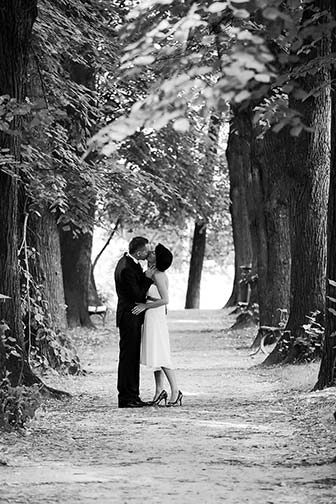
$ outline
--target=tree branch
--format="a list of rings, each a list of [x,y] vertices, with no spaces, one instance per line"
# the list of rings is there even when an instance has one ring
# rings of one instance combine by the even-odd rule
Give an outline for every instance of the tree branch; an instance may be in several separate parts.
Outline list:
[[[121,223],[121,217],[118,217],[113,230],[112,231],[107,241],[101,250],[96,257],[92,264],[91,270],[93,275],[93,273],[94,269],[98,261],[102,254],[109,244],[114,235],[118,228]]]

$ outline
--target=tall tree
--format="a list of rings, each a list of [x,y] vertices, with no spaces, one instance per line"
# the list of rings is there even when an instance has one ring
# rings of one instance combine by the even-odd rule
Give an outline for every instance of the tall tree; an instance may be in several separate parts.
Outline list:
[[[7,148],[12,156],[12,162],[7,168],[0,171],[0,218],[2,223],[0,229],[0,291],[11,297],[8,302],[0,304],[0,318],[6,319],[12,336],[16,340],[16,344],[20,351],[20,356],[15,352],[11,353],[7,363],[7,369],[10,373],[9,377],[12,384],[16,385],[23,382],[30,384],[33,375],[30,373],[24,346],[20,304],[20,288],[18,258],[18,247],[21,236],[19,232],[20,222],[19,212],[22,187],[19,187],[19,167],[21,150],[22,112],[18,106],[17,112],[10,125],[10,130],[0,135],[0,148],[2,152]],[[28,56],[32,35],[32,27],[37,15],[37,0],[3,0],[0,12],[0,97],[2,94],[2,105],[6,115],[9,111],[6,105],[11,103],[8,98],[12,99],[19,105],[24,102],[27,73]],[[0,369],[2,377],[5,370]]]
[[[269,131],[262,138],[258,138],[258,128],[254,128],[254,132],[251,150],[252,184],[255,214],[257,250],[259,306],[259,320],[261,326],[278,326],[281,319],[281,310],[289,310],[290,276],[290,249],[288,237],[289,233],[289,201],[288,182],[285,171],[287,160],[287,133],[283,131],[276,133]]]
[[[34,53],[30,51],[27,88],[27,95],[33,106],[24,131],[22,155],[23,162],[23,178],[26,195],[24,208],[25,212],[24,219],[24,245],[21,255],[24,256],[24,261],[27,277],[25,293],[25,302],[27,309],[26,317],[31,319],[32,315],[31,301],[39,305],[40,309],[39,315],[44,314],[44,321],[53,332],[64,331],[67,326],[66,318],[63,282],[60,255],[60,246],[59,231],[57,225],[58,212],[54,202],[62,200],[62,189],[63,177],[58,176],[57,169],[53,162],[52,151],[55,144],[51,137],[48,124],[41,119],[46,112],[47,98],[44,92],[43,81],[40,74],[39,63]],[[25,319],[25,325],[29,325],[30,321]],[[32,150],[39,154],[32,156]],[[42,117],[38,118],[42,112]]]
[[[32,211],[29,216],[28,227],[28,252],[31,259],[27,262],[32,278],[37,290],[28,288],[27,296],[34,296],[36,304],[41,299],[41,310],[48,321],[47,327],[55,332],[64,331],[67,327],[64,292],[61,263],[60,244],[60,239],[55,216],[47,207],[43,209],[39,208],[39,211]],[[28,304],[27,309],[31,308]]]
[[[287,164],[290,183],[290,205],[289,209],[291,256],[291,278],[290,313],[286,328],[291,334],[291,344],[288,352],[284,351],[281,341],[264,363],[269,364],[286,359],[287,362],[296,360],[300,353],[300,345],[295,341],[302,335],[303,325],[307,323],[307,316],[317,311],[324,314],[326,262],[326,231],[330,162],[330,124],[331,116],[330,87],[330,74],[328,68],[318,65],[310,70],[304,77],[293,78],[293,89],[289,96],[290,107],[299,113],[306,128],[299,127],[298,131],[299,135],[291,135],[289,141],[290,157]],[[318,42],[312,40],[309,30],[303,43],[310,45],[310,50],[306,58],[306,65],[317,57],[323,58],[330,53],[330,41],[320,33]],[[316,9],[321,12],[329,4],[326,0],[311,2],[306,6],[302,21],[304,25],[316,17]],[[305,93],[305,100],[298,100],[297,95],[297,87]],[[316,30],[319,24],[324,22],[324,18],[318,17]]]
[[[87,224],[85,230],[80,226],[70,225],[60,226],[61,240],[61,257],[68,323],[70,327],[81,326],[94,327],[88,312],[91,260],[93,225],[95,210],[95,192],[93,187],[88,186],[88,180],[82,189],[79,183],[71,177],[68,181],[69,191],[80,193],[86,203]],[[95,90],[96,76],[91,61],[91,55],[84,44],[80,49],[79,55],[82,61],[69,60],[65,65],[68,69],[69,75],[74,84],[87,91],[87,101],[94,101],[90,95]],[[78,158],[83,154],[90,129],[90,117],[87,111],[77,107],[73,107],[69,105],[67,109],[69,142],[73,146]]]
[[[250,172],[251,158],[252,125],[251,116],[251,108],[240,111],[234,109],[230,123],[230,129],[226,154],[228,162],[228,166],[230,183],[230,208],[235,260],[235,270],[233,288],[231,295],[226,304],[227,307],[234,306],[240,301],[245,301],[240,298],[240,290],[241,266],[252,265],[256,268],[256,256],[253,260],[252,236],[255,236],[255,228],[254,223],[250,220],[251,212],[249,214],[248,201],[248,193],[251,189],[247,179]]]
[[[201,216],[201,218],[197,218],[195,222],[192,243],[187,290],[186,296],[185,309],[200,308],[201,279],[206,248],[207,221],[211,219],[211,212],[207,214],[206,210],[207,206],[204,203],[204,198],[199,198],[196,210]],[[209,118],[207,145],[204,149],[204,156],[203,165],[200,169],[199,178],[206,181],[203,189],[206,193],[206,199],[212,199],[213,187],[216,170],[218,163],[217,155],[221,120],[216,114],[212,113]]]
[[[65,293],[65,299],[67,306],[67,318],[69,326],[73,328],[77,326],[94,327],[90,319],[88,310],[89,302],[89,290],[91,262],[92,238],[92,231],[85,232],[74,229],[71,225],[63,228],[61,232],[61,253],[63,277]],[[95,207],[91,206],[91,211],[92,223],[93,221]]]
[[[189,267],[189,273],[185,305],[185,309],[198,308],[200,307],[201,279],[206,245],[206,232],[207,228],[205,222],[199,222],[195,221],[194,230],[192,240],[192,246]]]
[[[327,271],[325,325],[325,330],[321,364],[315,389],[321,389],[336,385],[336,307],[335,303],[336,295],[336,95],[335,86],[331,87],[331,100],[332,104],[331,113],[331,158],[330,181],[328,205],[327,244]],[[336,20],[336,4],[332,0],[329,5],[329,11],[332,15],[333,20]],[[336,30],[334,29],[332,33],[332,40],[331,55],[335,53],[336,49]],[[335,66],[332,66],[331,80],[335,83],[336,77],[336,71]]]

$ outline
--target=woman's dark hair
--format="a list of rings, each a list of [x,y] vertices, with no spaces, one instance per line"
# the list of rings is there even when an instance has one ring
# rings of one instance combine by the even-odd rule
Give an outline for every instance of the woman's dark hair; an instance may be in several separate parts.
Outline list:
[[[130,241],[129,246],[129,253],[132,254],[143,248],[149,243],[148,239],[144,237],[138,236],[139,237],[135,237]]]
[[[173,259],[173,255],[170,250],[160,243],[156,246],[155,250],[156,262],[156,267],[159,271],[164,272],[165,270],[169,268],[172,263]]]

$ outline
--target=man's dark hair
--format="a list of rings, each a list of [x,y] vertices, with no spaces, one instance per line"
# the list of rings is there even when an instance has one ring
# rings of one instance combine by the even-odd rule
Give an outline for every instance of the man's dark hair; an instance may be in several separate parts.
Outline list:
[[[145,247],[149,242],[147,238],[139,236],[140,237],[135,237],[130,241],[129,246],[129,253],[132,254]]]

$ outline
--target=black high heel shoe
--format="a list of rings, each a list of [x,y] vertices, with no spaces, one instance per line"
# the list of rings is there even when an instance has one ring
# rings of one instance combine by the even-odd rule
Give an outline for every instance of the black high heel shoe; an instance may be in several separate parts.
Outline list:
[[[152,401],[151,405],[160,405],[161,401],[163,401],[165,402],[165,406],[167,405],[167,401],[168,395],[166,391],[164,390],[162,390],[156,399]]]
[[[171,402],[169,401],[167,404],[168,407],[173,406],[177,406],[179,404],[181,406],[182,406],[182,402],[183,396],[182,392],[179,389],[178,394],[178,395],[175,401]]]

